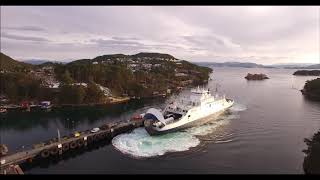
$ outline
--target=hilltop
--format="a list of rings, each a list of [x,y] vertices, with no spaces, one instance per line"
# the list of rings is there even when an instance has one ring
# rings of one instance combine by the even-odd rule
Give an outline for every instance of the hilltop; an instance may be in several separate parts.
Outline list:
[[[98,56],[92,59],[81,59],[70,62],[70,64],[87,64],[91,63],[108,64],[130,63],[131,62],[145,62],[149,60],[150,60],[151,63],[157,61],[161,60],[170,61],[174,61],[179,60],[171,55],[159,53],[150,53],[142,52],[137,54],[132,55],[118,54],[114,54],[104,55]]]
[[[152,58],[168,59],[176,60],[176,58],[171,55],[167,54],[157,53],[152,53],[143,52],[136,54],[131,56],[131,57],[136,58],[144,58],[146,57],[149,58],[147,57]]]
[[[26,69],[30,69],[34,66],[33,65],[22,62],[15,60],[12,58],[8,56],[1,52],[0,53],[0,70],[3,71],[21,71]]]

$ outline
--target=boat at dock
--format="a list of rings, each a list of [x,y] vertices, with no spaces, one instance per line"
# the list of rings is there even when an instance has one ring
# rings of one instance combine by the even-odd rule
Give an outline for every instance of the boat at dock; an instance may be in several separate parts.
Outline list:
[[[40,104],[40,106],[41,110],[46,111],[47,111],[47,112],[51,110],[52,106],[51,102],[49,101],[42,101]]]
[[[210,90],[200,89],[199,87],[191,90],[191,95],[188,97],[183,97],[178,100],[167,105],[164,110],[152,108],[148,109],[146,113],[143,115],[145,130],[151,135],[159,135],[177,131],[183,129],[202,124],[210,121],[213,117],[217,117],[234,104],[233,100],[224,97],[226,96],[220,97],[218,95],[214,96],[211,95]]]

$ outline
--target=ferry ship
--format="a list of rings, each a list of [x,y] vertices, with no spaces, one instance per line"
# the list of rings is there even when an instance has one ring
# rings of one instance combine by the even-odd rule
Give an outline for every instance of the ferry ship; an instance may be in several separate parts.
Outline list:
[[[151,136],[164,134],[180,130],[205,123],[218,116],[233,105],[234,101],[231,99],[224,98],[226,96],[220,97],[218,95],[212,96],[209,89],[198,88],[200,87],[193,89],[192,88],[190,97],[184,97],[171,103],[166,106],[164,110],[152,108],[148,109],[146,113],[143,114],[144,124],[146,130]]]

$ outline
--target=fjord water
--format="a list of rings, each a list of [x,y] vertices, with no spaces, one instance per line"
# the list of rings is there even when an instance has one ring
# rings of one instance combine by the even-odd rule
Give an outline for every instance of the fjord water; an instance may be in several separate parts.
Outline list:
[[[218,68],[217,68],[215,68],[208,85],[212,93],[217,90],[219,94],[226,94],[226,96],[235,100],[235,106],[225,114],[205,125],[158,137],[150,137],[142,127],[132,132],[118,136],[109,144],[54,163],[37,165],[31,168],[25,168],[25,174],[69,174],[88,173],[92,174],[99,173],[232,173],[303,173],[302,165],[304,156],[302,151],[306,146],[302,139],[311,137],[320,127],[320,102],[315,102],[305,99],[300,92],[306,80],[313,79],[317,77],[292,76],[295,70],[285,69]],[[144,111],[150,107],[164,107],[165,103],[176,99],[172,97],[167,100],[161,99],[143,102],[131,102],[127,104],[109,107],[102,107],[98,109],[67,110],[57,113],[26,115],[28,114],[15,114],[1,119],[0,125],[1,137],[1,143],[7,144],[10,151],[20,150],[24,146],[40,142],[57,136],[57,128],[63,136],[75,130],[86,130],[100,125],[107,122],[129,119],[132,113]],[[243,77],[248,73],[265,73],[271,78],[263,81],[248,81]],[[186,90],[181,95],[189,95]]]

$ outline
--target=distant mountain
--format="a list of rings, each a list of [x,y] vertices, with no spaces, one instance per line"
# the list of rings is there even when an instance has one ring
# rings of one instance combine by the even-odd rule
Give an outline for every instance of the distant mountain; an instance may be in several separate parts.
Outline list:
[[[305,66],[314,65],[314,63],[276,63],[278,64],[273,64],[270,66],[287,66],[285,67],[294,66],[301,66],[301,67]]]
[[[78,60],[77,60],[67,63],[68,64],[91,64],[92,63],[92,59],[80,59]]]
[[[157,53],[152,53],[142,52],[134,55],[131,56],[134,58],[141,58],[145,57],[156,58],[171,59],[177,59],[171,55],[167,54]]]
[[[0,53],[0,70],[4,70],[9,71],[21,69],[29,69],[33,67],[33,65],[18,61],[17,61],[6,55],[1,52]]]
[[[60,63],[65,64],[71,61],[72,60],[60,61],[47,60],[43,59],[25,59],[27,60],[22,60],[22,62],[35,65],[39,65],[47,63]]]
[[[279,64],[274,64],[270,65],[270,66],[278,68],[282,68],[295,69],[304,68],[315,64],[311,63],[277,63]]]
[[[209,66],[218,67],[235,67],[252,68],[265,68],[266,66],[259,64],[248,62],[226,62],[222,63],[210,62],[199,62],[201,63],[196,63],[196,64]]]
[[[49,62],[49,60],[45,60],[35,59],[30,59],[28,60],[22,60],[22,62],[30,64],[37,65],[42,64],[46,62]]]
[[[306,69],[320,69],[320,64],[315,64],[313,65],[307,66]]]
[[[314,65],[304,66],[286,66],[280,68],[293,69],[320,69],[320,64],[312,64]]]
[[[268,65],[264,65],[248,62],[226,62],[222,63],[210,62],[195,62],[196,64],[208,66],[219,67],[234,67],[253,68],[276,68],[295,69],[320,69],[320,64],[304,63],[283,63]]]

